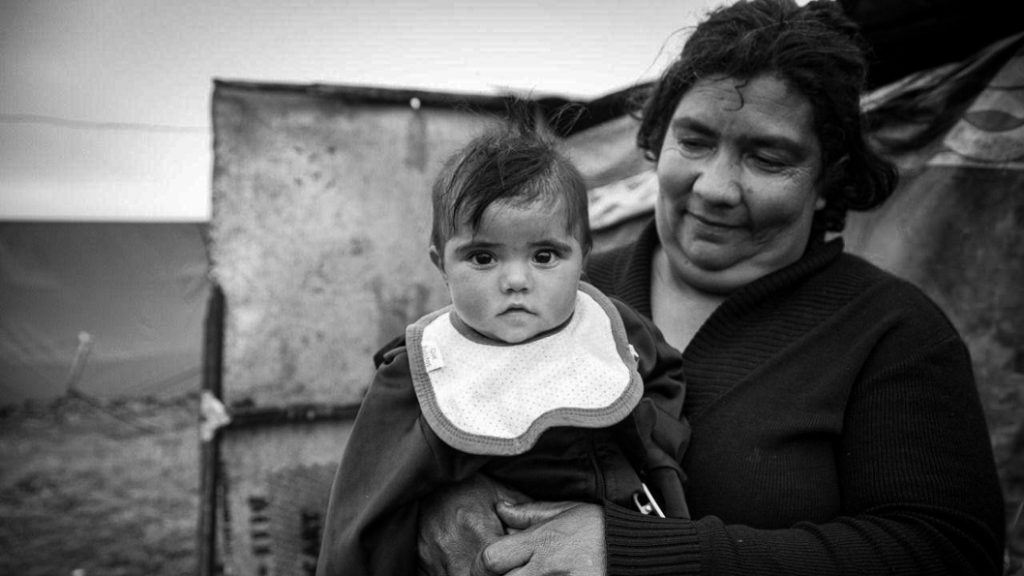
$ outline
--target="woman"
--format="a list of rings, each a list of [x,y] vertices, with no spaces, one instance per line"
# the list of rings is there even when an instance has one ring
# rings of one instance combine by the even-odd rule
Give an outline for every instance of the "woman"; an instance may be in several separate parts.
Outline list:
[[[1004,535],[1002,498],[966,346],[942,312],[918,289],[843,251],[842,238],[826,240],[825,233],[841,231],[846,210],[866,210],[884,202],[895,185],[895,170],[866,147],[860,124],[859,97],[867,68],[852,25],[834,2],[819,0],[800,7],[790,0],[753,0],[718,9],[697,27],[678,60],[661,77],[643,108],[638,143],[657,164],[659,191],[654,221],[632,245],[592,258],[587,271],[592,283],[649,316],[683,355],[688,385],[686,412],[693,429],[692,443],[683,461],[693,520],[661,519],[609,504],[543,503],[515,505],[501,487],[482,479],[437,499],[421,518],[421,560],[429,573],[505,574],[709,574],[1000,574]]]

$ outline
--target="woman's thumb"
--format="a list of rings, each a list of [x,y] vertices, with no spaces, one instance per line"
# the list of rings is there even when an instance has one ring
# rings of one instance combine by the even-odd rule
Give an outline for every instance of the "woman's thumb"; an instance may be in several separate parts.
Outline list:
[[[497,502],[496,510],[498,515],[505,527],[518,531],[525,530],[534,525],[542,523],[575,506],[574,502],[533,502],[518,504],[505,500]]]

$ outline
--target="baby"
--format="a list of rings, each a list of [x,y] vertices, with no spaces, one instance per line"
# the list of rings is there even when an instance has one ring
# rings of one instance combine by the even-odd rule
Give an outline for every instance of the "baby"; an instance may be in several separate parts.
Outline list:
[[[580,279],[591,245],[586,188],[580,173],[551,143],[529,129],[512,128],[478,137],[447,161],[432,189],[433,215],[430,256],[447,285],[452,303],[408,326],[404,343],[384,355],[360,410],[332,488],[317,575],[406,575],[415,573],[418,501],[442,488],[481,472],[533,499],[601,502],[606,500],[669,516],[688,517],[680,464],[690,433],[682,415],[684,392],[680,354],[667,344],[652,323],[625,305],[607,297]]]

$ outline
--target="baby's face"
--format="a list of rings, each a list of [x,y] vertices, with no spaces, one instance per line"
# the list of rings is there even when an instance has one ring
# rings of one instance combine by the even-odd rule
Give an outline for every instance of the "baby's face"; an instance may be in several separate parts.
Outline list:
[[[476,232],[465,227],[447,241],[441,262],[435,252],[431,255],[441,271],[449,290],[454,309],[461,320],[478,332],[492,339],[508,343],[519,343],[559,326],[572,315],[582,269],[583,255],[579,241],[567,230],[564,203],[537,202],[525,207],[496,202],[488,207]]]

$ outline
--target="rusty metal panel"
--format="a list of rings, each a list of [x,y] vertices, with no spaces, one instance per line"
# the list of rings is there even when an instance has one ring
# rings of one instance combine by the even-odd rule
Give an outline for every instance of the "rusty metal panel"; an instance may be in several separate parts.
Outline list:
[[[216,82],[212,104],[214,135],[213,213],[209,247],[219,305],[211,307],[207,338],[208,365],[204,399],[204,502],[201,526],[202,574],[302,575],[314,572],[330,485],[350,432],[358,404],[373,375],[372,354],[424,313],[448,303],[447,291],[428,257],[431,182],[447,155],[502,118],[507,103],[501,98],[339,86],[301,86]]]
[[[441,278],[428,259],[429,185],[446,156],[494,121],[495,115],[456,100],[405,97],[405,93],[218,83],[212,102],[215,147],[211,257],[215,279],[224,290],[228,302],[223,383],[225,404],[266,406],[303,402],[352,403],[359,400],[372,374],[371,354],[419,316],[448,302]]]
[[[215,534],[221,572],[231,575],[314,575],[330,485],[345,443],[351,430],[351,423],[319,422],[266,428],[229,431],[222,440],[222,473],[220,485],[219,528]]]

